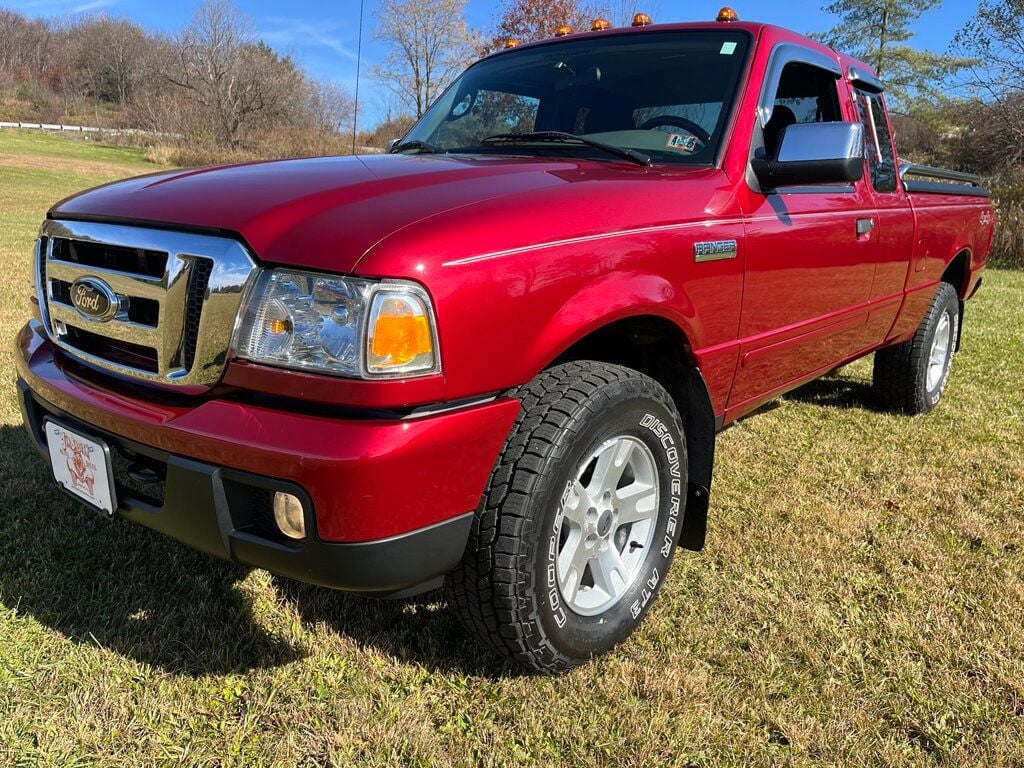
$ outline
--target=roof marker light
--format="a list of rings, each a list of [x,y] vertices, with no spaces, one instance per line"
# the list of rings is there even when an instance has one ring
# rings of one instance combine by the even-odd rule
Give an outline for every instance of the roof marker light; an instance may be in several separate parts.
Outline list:
[[[507,49],[515,48],[521,45],[520,40],[514,38],[510,38],[505,41],[504,48]]]
[[[647,14],[642,12],[634,15],[632,22],[632,27],[646,27],[652,23],[651,17]]]
[[[591,27],[591,31],[603,31],[611,28],[611,22],[606,19],[602,18],[598,18],[593,21]]]
[[[569,35],[573,32],[572,27],[566,24],[563,24],[558,26],[555,32],[555,37],[564,37]]]
[[[739,21],[738,13],[732,7],[722,7],[715,21],[725,23]]]

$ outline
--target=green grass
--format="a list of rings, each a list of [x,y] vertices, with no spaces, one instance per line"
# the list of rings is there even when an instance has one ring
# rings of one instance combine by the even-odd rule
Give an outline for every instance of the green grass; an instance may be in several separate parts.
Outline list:
[[[524,677],[477,648],[434,594],[416,602],[382,603],[353,598],[218,562],[126,522],[107,523],[61,496],[21,431],[9,342],[0,351],[6,384],[0,392],[0,722],[0,765],[193,765],[456,764],[507,765],[1024,765],[1024,273],[992,272],[968,310],[963,346],[946,399],[930,417],[906,418],[874,411],[867,393],[871,361],[861,361],[803,389],[721,434],[708,546],[701,554],[680,553],[660,600],[637,636],[612,655],[558,680]],[[56,146],[56,140],[0,131],[0,157],[28,140],[50,156],[95,164],[92,176],[0,166],[0,267],[11,276],[0,284],[0,335],[9,340],[27,314],[28,253],[47,203],[129,166],[137,174],[157,168],[103,149]]]
[[[142,149],[106,145],[98,142],[89,134],[56,135],[39,131],[3,129],[0,132],[0,155],[39,158],[54,158],[68,160],[82,160],[94,163],[119,164],[137,164],[144,161]]]

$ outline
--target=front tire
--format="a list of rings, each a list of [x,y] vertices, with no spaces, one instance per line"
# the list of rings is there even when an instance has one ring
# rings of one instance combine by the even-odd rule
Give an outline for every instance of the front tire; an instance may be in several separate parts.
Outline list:
[[[959,296],[951,284],[942,282],[920,326],[913,337],[905,342],[875,352],[873,386],[876,396],[884,407],[910,414],[921,414],[929,412],[938,404],[947,386],[959,340],[961,316]]]
[[[615,647],[637,628],[662,586],[675,551],[686,482],[686,451],[678,414],[668,392],[650,377],[620,366],[585,361],[565,364],[548,370],[515,393],[523,407],[492,475],[490,486],[475,517],[463,562],[447,579],[449,599],[467,626],[503,655],[531,671],[547,673],[563,672]]]

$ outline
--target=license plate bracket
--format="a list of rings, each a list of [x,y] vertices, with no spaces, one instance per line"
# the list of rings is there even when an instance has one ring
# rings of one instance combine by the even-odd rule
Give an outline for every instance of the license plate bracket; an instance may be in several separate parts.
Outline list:
[[[54,480],[68,493],[91,508],[107,517],[112,517],[117,507],[112,463],[109,446],[103,440],[83,434],[52,419],[45,419],[44,427]]]

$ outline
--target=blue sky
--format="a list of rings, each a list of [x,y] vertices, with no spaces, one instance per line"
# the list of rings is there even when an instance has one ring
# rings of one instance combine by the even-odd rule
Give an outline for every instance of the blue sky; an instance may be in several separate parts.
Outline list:
[[[240,8],[251,17],[258,34],[279,51],[290,54],[316,76],[338,83],[352,91],[355,81],[358,34],[359,0],[338,0],[328,3],[311,0],[290,0],[286,4],[269,0],[236,0]],[[149,28],[172,33],[187,24],[196,2],[155,2],[151,0],[9,0],[2,5],[30,16],[59,16],[69,13],[105,12],[115,16],[126,16]],[[803,32],[822,31],[831,27],[835,21],[820,9],[828,0],[737,0],[732,4],[742,18],[771,22]],[[946,0],[939,8],[929,12],[920,21],[915,45],[939,51],[945,50],[953,34],[971,15],[978,5],[972,0]],[[655,0],[644,6],[644,0],[637,0],[637,10],[651,10],[657,21],[686,21],[714,18],[723,0]],[[361,89],[362,111],[361,127],[375,123],[387,111],[387,99],[372,82],[364,79]],[[383,48],[373,37],[378,0],[366,0],[366,26],[363,40],[363,73],[384,56]],[[467,9],[470,24],[478,28],[489,28],[497,2],[493,0],[469,0]]]

